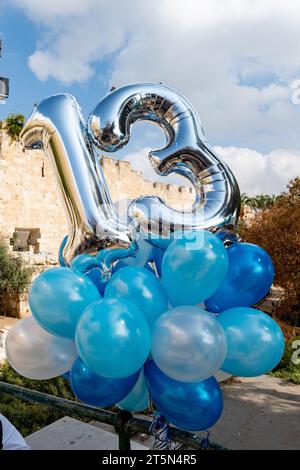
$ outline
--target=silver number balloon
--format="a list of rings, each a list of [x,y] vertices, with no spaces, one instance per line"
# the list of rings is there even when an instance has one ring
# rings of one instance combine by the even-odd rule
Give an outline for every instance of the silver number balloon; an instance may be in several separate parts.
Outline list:
[[[104,248],[123,248],[127,249],[134,238],[134,229],[128,224],[124,223],[117,217],[105,180],[101,167],[94,154],[92,146],[87,136],[86,126],[76,99],[72,95],[61,94],[50,97],[42,101],[34,110],[23,130],[21,135],[23,143],[30,148],[36,148],[42,146],[52,162],[67,213],[69,224],[69,236],[63,250],[63,257],[68,265],[75,256],[82,253],[90,253],[94,254]]]
[[[93,142],[99,148],[108,152],[115,152],[129,142],[131,126],[137,120],[149,120],[158,124],[165,132],[167,139],[167,144],[163,149],[151,151],[149,155],[150,162],[158,174],[165,176],[175,172],[188,178],[194,187],[196,195],[194,203],[190,211],[178,211],[168,206],[161,198],[152,196],[141,197],[133,201],[129,211],[129,216],[138,228],[154,237],[167,236],[170,231],[196,229],[216,229],[223,226],[233,229],[238,219],[240,204],[240,195],[238,185],[232,173],[228,167],[209,145],[205,137],[202,126],[196,113],[188,101],[182,96],[173,90],[160,84],[143,83],[126,86],[116,90],[109,94],[100,101],[90,116],[88,123],[88,131]]]

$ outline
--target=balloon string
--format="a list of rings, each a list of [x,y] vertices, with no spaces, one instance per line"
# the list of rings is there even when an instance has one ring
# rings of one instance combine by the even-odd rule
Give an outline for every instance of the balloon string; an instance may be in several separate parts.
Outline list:
[[[208,447],[210,443],[209,436],[210,438],[210,432],[208,431],[206,431],[206,437],[203,437],[200,443],[199,451],[200,450],[207,450]]]
[[[149,429],[149,433],[154,436],[155,440],[153,445],[153,449],[164,450],[169,450],[171,445],[171,440],[169,436],[169,426],[167,420],[163,416],[156,412],[153,412],[153,420],[151,424]]]

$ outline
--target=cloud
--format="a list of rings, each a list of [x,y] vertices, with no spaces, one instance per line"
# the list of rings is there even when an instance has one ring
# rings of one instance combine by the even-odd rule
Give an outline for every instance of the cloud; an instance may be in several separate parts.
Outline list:
[[[295,177],[300,175],[300,151],[296,152],[288,152],[284,150],[278,150],[265,154],[246,148],[228,147],[226,148],[218,147],[213,148],[224,160],[232,170],[238,182],[241,192],[253,196],[260,194],[278,194],[285,190],[288,182]],[[184,178],[179,179],[175,176],[159,177],[151,167],[148,161],[148,154],[151,149],[147,147],[126,156],[126,160],[130,160],[132,167],[136,170],[141,171],[144,177],[153,181],[160,181],[164,183],[186,184]]]
[[[227,148],[216,147],[215,149],[223,158],[232,170],[236,177],[240,187],[240,191],[252,196],[260,194],[278,194],[286,189],[287,182],[292,179],[300,175],[300,151],[291,152],[284,150],[276,150],[269,153],[265,154],[246,148],[227,147]]]

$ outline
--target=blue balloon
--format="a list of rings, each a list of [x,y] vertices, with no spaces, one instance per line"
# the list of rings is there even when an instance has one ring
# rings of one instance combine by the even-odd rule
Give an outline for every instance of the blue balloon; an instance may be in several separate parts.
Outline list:
[[[282,357],[284,350],[284,337],[278,324],[270,317],[261,311],[256,309],[242,307],[240,308],[232,308],[221,313],[217,318],[224,330],[227,340],[227,355],[221,369],[229,374],[244,377],[255,377],[269,372],[278,364]]]
[[[103,280],[103,277],[100,271],[99,266],[99,260],[94,256],[86,254],[82,254],[77,256],[72,260],[71,267],[74,271],[78,271],[84,274],[94,283],[98,290],[102,297],[107,284],[107,280]],[[92,267],[97,265],[98,267]]]
[[[141,239],[137,241],[138,251],[132,256],[127,257],[122,260],[125,265],[128,266],[139,266],[141,267],[145,265],[152,256],[152,253],[153,247],[143,239]]]
[[[182,429],[190,431],[199,431],[208,429],[216,423],[221,415],[223,408],[223,399],[220,387],[216,379],[212,377],[200,382],[186,383],[174,380],[165,375],[155,364],[153,360],[148,360],[145,366],[145,374],[151,398],[159,411],[164,417],[174,425]]]
[[[229,264],[228,270],[224,280],[219,288],[206,302],[206,306],[209,311],[217,313],[235,307],[247,307],[255,304],[263,298],[268,292],[272,284],[274,277],[274,269],[272,260],[268,253],[257,245],[247,243],[233,244],[227,249]]]
[[[105,297],[125,299],[138,307],[145,317],[151,330],[158,317],[168,309],[168,300],[160,280],[152,273],[147,269],[135,266],[129,266],[122,269],[113,275],[106,288],[105,293]]]
[[[93,373],[83,361],[79,357],[73,365],[71,371],[71,386],[74,393],[79,400],[93,406],[102,407],[111,406],[124,398],[130,392],[137,382],[139,375],[139,371],[128,377],[120,379],[110,379],[102,377]]]
[[[116,405],[121,409],[127,410],[133,413],[135,413],[143,411],[149,407],[149,393],[147,388],[143,368],[140,372],[139,377],[134,387],[124,399]]]
[[[153,260],[155,263],[158,275],[161,276],[162,263],[163,257],[166,251],[158,247],[154,247],[153,252]]]
[[[181,239],[176,239],[170,244],[165,253],[162,264],[162,280],[172,305],[193,305],[198,304],[211,296],[220,286],[226,274],[228,266],[228,258],[226,250],[221,241],[213,234],[207,231],[185,232]]]
[[[100,294],[101,295],[103,296],[107,285],[107,281],[103,281],[103,279],[100,271],[98,268],[94,268],[85,275],[94,283]]]
[[[70,371],[68,371],[62,375],[64,379],[68,380],[69,382],[70,380]]]
[[[86,276],[65,267],[60,267],[46,270],[36,278],[33,283],[29,295],[29,302],[30,308],[34,317],[41,327],[52,334],[74,339],[77,323],[85,308],[93,302],[101,298],[97,289],[91,280]]]
[[[76,334],[76,342],[78,353],[81,358],[94,373],[107,378],[122,378],[130,376],[139,370],[145,362],[149,354],[151,341],[149,328],[145,317],[135,305],[122,299],[106,298],[92,304],[85,310],[78,323]]]

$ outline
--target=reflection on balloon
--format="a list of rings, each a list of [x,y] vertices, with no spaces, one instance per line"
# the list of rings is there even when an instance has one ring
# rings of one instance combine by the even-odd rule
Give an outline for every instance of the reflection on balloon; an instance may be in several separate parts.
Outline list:
[[[220,240],[213,234],[207,231],[198,231],[196,232],[185,232],[181,239],[176,239],[170,244],[165,253],[162,264],[162,276],[163,284],[169,297],[170,301],[173,306],[182,305],[193,305],[198,304],[206,299],[214,293],[220,286],[225,276],[228,265],[228,259],[226,250]]]
[[[125,299],[129,301],[138,307],[145,317],[151,329],[159,316],[168,309],[168,300],[160,281],[155,275],[148,270],[144,268],[134,266],[130,266],[119,270],[118,272],[113,275],[105,291],[105,297]]]
[[[95,302],[88,307],[79,320],[76,333],[76,343],[79,354],[81,358],[93,372],[107,378],[123,378],[132,375],[142,367],[148,356],[150,349],[150,331],[146,320],[144,316],[136,306],[122,299],[105,298],[101,301]]]
[[[153,331],[151,352],[152,357],[156,364],[165,374],[174,379],[185,382],[198,382],[212,376],[221,366],[224,361],[226,353],[226,340],[224,332],[222,328],[215,318],[199,307],[193,306],[181,306],[168,311],[159,318],[156,323]]]
[[[69,338],[74,338],[77,323],[85,308],[94,301],[101,298],[97,289],[91,280],[86,276],[73,271],[68,268],[60,267],[45,271],[36,278],[33,283],[29,295],[29,304],[33,315],[38,323],[46,330],[53,334]]]
[[[102,377],[93,373],[83,361],[79,357],[75,362],[72,367],[70,376],[72,389],[77,398],[81,401],[93,406],[104,407],[113,405],[124,398],[136,384],[139,376],[139,371],[129,377],[118,379],[110,379]]]
[[[226,358],[221,369],[229,374],[244,377],[255,377],[266,373],[270,371],[279,363],[284,351],[284,338],[281,330],[278,324],[270,317],[259,310],[242,307],[240,308],[232,308],[221,313],[217,318],[225,332],[227,340],[228,350]]]
[[[199,431],[208,429],[218,420],[222,412],[223,406],[223,399],[221,390],[218,383],[214,377],[210,377],[204,381],[199,382],[187,383],[173,380],[162,372],[155,364],[153,360],[148,360],[145,366],[145,375],[151,397],[157,408],[163,415],[167,419],[173,424],[178,427],[190,431]]]
[[[145,379],[144,374],[144,370],[142,369],[139,376],[138,380],[133,388],[125,398],[116,405],[121,409],[127,410],[133,413],[141,412],[148,408],[150,403],[149,398],[149,393],[147,388]]]
[[[220,312],[235,307],[247,307],[255,304],[263,298],[268,292],[272,284],[274,277],[274,269],[272,260],[268,253],[257,245],[246,243],[236,243],[227,249],[229,264],[227,273],[219,289],[206,302],[207,309],[212,312]]]
[[[69,371],[77,355],[77,353],[74,341],[67,339],[58,337],[50,334],[39,326],[32,316],[18,322],[14,327],[9,330],[6,340],[5,346],[7,359],[12,368],[17,372],[27,378],[41,380],[48,379],[59,376]]]

